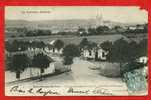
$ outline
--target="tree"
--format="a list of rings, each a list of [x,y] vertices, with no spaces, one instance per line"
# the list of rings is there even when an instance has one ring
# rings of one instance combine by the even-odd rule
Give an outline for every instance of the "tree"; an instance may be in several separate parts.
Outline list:
[[[36,49],[38,45],[37,41],[33,41],[30,43],[30,47],[35,49],[35,47]]]
[[[77,31],[80,36],[84,36],[87,35],[86,29],[85,28],[81,28],[79,27],[78,31]]]
[[[94,28],[88,28],[88,35],[95,35],[96,33],[96,29]]]
[[[102,43],[101,42],[100,46],[103,50],[107,51],[111,51],[113,45],[112,42],[108,41],[106,41]]]
[[[121,67],[121,74],[123,77],[124,73],[132,71],[136,69],[143,68],[144,66],[144,64],[139,62],[133,61],[127,63]]]
[[[135,41],[131,41],[129,44],[129,55],[130,55],[129,59],[133,61],[134,60],[138,58],[139,56],[139,49],[140,49],[138,45]]]
[[[52,34],[51,30],[43,30],[40,29],[36,30],[29,30],[25,32],[25,35],[28,36],[42,36],[51,35]]]
[[[37,34],[38,36],[51,35],[51,31],[49,30],[37,30]]]
[[[13,56],[9,66],[10,66],[9,69],[11,71],[16,73],[16,78],[19,79],[20,79],[20,73],[22,73],[23,72],[25,68],[29,67],[30,63],[30,59],[28,58],[26,54],[17,54]]]
[[[7,41],[6,42],[5,47],[6,45],[6,50],[10,52],[23,51],[27,50],[28,46],[26,42],[22,41],[15,40],[11,43]]]
[[[64,60],[64,64],[67,65],[71,65],[73,62],[73,57],[66,57],[65,55]]]
[[[148,24],[144,24],[144,28],[143,32],[147,33],[148,31]]]
[[[120,68],[120,72],[121,71],[123,63],[125,63],[131,61],[130,57],[131,59],[131,56],[130,51],[131,53],[130,48],[130,47],[128,42],[122,38],[117,40],[116,40],[113,45],[112,48],[112,49],[108,55],[109,61],[111,62],[115,62],[119,63]]]
[[[109,27],[107,26],[100,26],[96,28],[96,34],[99,35],[103,33],[104,33],[104,32],[109,30]]]
[[[32,60],[32,62],[33,66],[40,69],[40,75],[42,80],[42,73],[44,73],[44,69],[48,68],[50,63],[53,61],[50,57],[49,59],[48,56],[43,54],[44,53],[38,53],[36,56],[35,54]]]
[[[9,52],[14,52],[18,51],[20,44],[19,46],[19,41],[15,40],[11,43],[9,44],[5,44],[9,46],[9,50],[8,48]]]
[[[5,41],[5,49],[10,52],[11,52],[11,43],[9,41]]]
[[[122,27],[117,25],[117,26],[114,27],[114,29],[116,32],[120,32],[119,31]]]
[[[97,43],[93,42],[89,42],[87,46],[88,51],[89,50],[93,50],[91,49],[97,48]]]
[[[86,46],[88,46],[89,42],[87,38],[83,38],[79,45],[81,49],[85,47]]]
[[[64,47],[64,42],[63,41],[58,39],[58,41],[57,39],[54,43],[54,47],[57,48],[58,51],[62,48]]]
[[[147,39],[142,39],[144,40],[141,40],[138,46],[139,46],[139,51],[138,49],[139,53],[139,56],[147,56],[148,54],[148,49],[147,51],[148,47],[148,43]]]
[[[63,50],[63,54],[62,55],[66,57],[76,57],[80,56],[80,50],[78,46],[73,44],[69,44],[68,46],[67,44]]]
[[[34,31],[28,30],[25,34],[25,36],[36,36],[36,32]]]
[[[46,45],[43,41],[39,41],[41,42],[37,42],[37,48],[42,49],[44,49]]]
[[[108,60],[112,59],[110,58],[111,56],[111,54],[113,46],[112,42],[108,41],[106,41],[102,43],[101,42],[100,46],[103,50],[108,51],[108,53],[106,57],[107,57],[107,61]]]
[[[73,58],[76,57],[80,56],[80,51],[77,45],[71,44],[70,44],[66,46],[65,47],[63,50],[64,66],[65,65],[71,65],[73,62]]]
[[[10,70],[8,69],[12,66],[11,65],[12,56],[9,56],[6,52],[5,55],[5,70]]]
[[[130,60],[129,57],[131,56],[130,53],[132,51],[128,51],[131,49],[129,49],[129,45],[127,41],[122,38],[117,40],[116,40],[113,45],[111,52],[109,56],[110,56],[110,61],[117,62],[121,63],[120,64],[124,62],[126,62]]]

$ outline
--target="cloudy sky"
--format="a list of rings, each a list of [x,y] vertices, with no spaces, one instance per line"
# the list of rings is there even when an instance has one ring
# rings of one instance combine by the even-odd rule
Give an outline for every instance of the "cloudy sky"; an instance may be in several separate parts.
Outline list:
[[[94,19],[98,15],[103,17],[103,20],[107,20],[119,22],[130,23],[143,23],[148,22],[148,15],[147,11],[143,10],[140,10],[139,7],[119,7],[99,6],[48,6],[35,6],[37,7],[29,6],[9,6],[5,8],[5,19],[16,20],[30,20],[28,21],[37,20],[52,20],[71,19]]]

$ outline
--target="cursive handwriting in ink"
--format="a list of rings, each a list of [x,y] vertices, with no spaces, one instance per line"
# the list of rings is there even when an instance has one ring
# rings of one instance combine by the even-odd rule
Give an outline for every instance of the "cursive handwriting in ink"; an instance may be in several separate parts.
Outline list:
[[[83,94],[87,94],[91,91],[89,90],[76,90],[72,87],[70,87],[67,91],[67,93],[74,93]]]
[[[18,86],[13,86],[10,90],[10,92],[14,92],[25,93],[26,91],[22,89]]]
[[[59,93],[55,91],[49,90],[43,90],[43,88],[40,88],[35,92],[41,94],[44,96],[48,96],[46,95],[52,94],[59,95]]]

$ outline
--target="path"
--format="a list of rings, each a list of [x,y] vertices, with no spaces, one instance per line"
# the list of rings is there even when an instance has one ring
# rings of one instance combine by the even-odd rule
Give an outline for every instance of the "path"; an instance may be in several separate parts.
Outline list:
[[[31,81],[19,84],[17,85],[22,85],[29,86],[27,85],[44,86],[56,85],[67,86],[83,86],[86,90],[86,88],[95,87],[100,87],[106,89],[110,91],[115,95],[128,95],[126,84],[119,78],[111,78],[105,77],[100,75],[98,70],[93,70],[88,67],[92,66],[90,67],[94,66],[93,64],[87,61],[82,60],[78,58],[74,59],[74,64],[71,66],[72,70],[71,72],[67,72],[56,76],[46,78],[42,81],[40,81],[34,80],[36,81]]]

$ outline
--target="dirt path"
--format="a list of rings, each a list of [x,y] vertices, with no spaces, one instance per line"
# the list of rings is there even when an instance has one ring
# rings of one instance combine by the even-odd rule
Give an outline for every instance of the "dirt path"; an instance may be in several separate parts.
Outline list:
[[[16,85],[22,85],[27,88],[34,85],[35,86],[45,86],[56,85],[66,87],[75,86],[79,86],[84,89],[91,88],[89,89],[93,88],[92,89],[97,87],[98,88],[105,89],[110,91],[114,94],[112,95],[128,95],[126,84],[119,78],[110,78],[102,76],[99,73],[99,71],[90,69],[89,67],[95,66],[93,64],[87,61],[82,60],[78,58],[77,57],[74,61],[73,65],[71,66],[72,70],[71,72],[67,72],[56,76],[46,78],[42,81],[40,81],[36,80],[23,83],[19,83]],[[11,86],[6,86],[8,90],[8,88]]]

